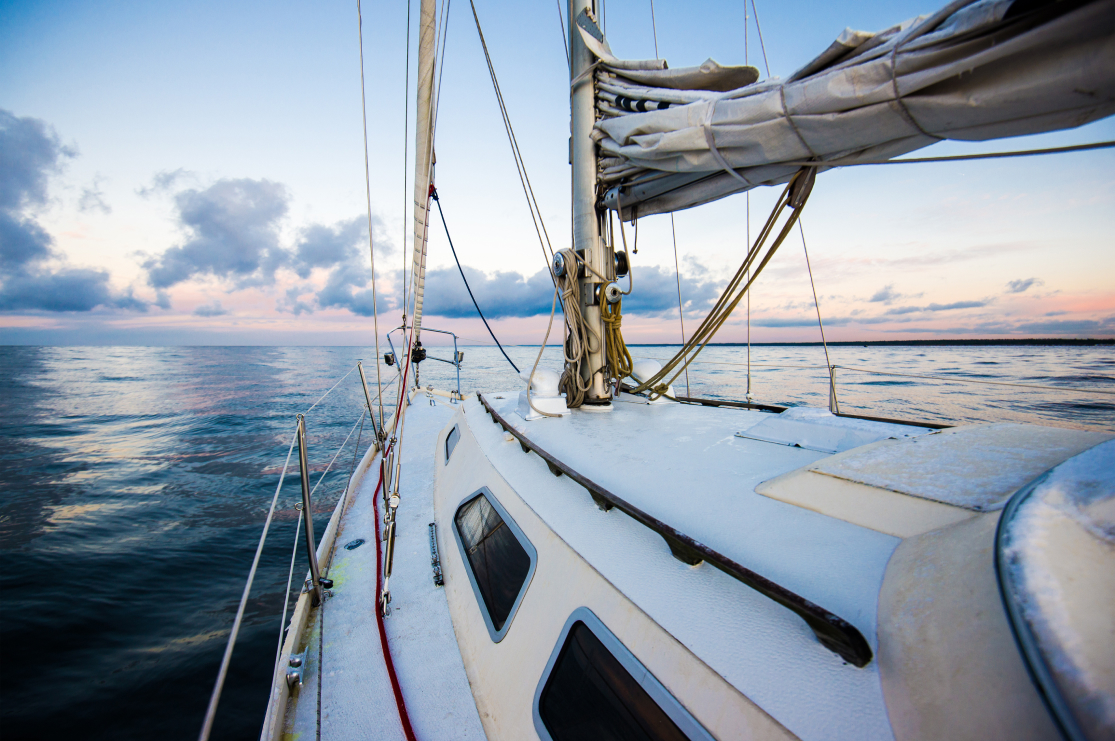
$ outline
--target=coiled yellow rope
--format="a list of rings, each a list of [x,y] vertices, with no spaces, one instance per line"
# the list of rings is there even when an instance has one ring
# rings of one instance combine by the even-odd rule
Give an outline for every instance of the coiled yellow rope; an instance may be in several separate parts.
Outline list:
[[[633,362],[624,341],[621,331],[622,313],[621,309],[622,299],[614,304],[610,304],[605,301],[601,307],[601,316],[604,323],[606,357],[612,376],[618,380],[631,375]]]

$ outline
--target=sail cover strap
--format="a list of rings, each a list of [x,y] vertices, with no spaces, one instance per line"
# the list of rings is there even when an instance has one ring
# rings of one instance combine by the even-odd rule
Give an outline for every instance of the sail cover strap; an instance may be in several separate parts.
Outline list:
[[[1073,128],[1114,114],[1115,103],[1115,0],[956,0],[930,16],[913,19],[874,34],[848,30],[822,54],[787,79],[772,78],[758,82],[755,68],[723,67],[710,60],[699,68],[667,69],[659,59],[640,64],[616,59],[604,39],[578,27],[600,61],[595,73],[597,110],[598,177],[603,187],[601,206],[614,209],[622,202],[625,217],[670,212],[706,203],[756,186],[786,184],[804,161],[817,162],[821,171],[838,165],[887,160],[945,139],[979,141]]]

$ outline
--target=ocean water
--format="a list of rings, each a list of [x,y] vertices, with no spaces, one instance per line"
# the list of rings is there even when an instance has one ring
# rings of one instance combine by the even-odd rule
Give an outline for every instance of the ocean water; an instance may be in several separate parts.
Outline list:
[[[306,410],[361,358],[374,358],[371,348],[59,348],[1,347],[0,356],[0,594],[3,600],[0,729],[5,739],[187,739],[196,738],[244,582],[293,432],[295,414]],[[830,347],[842,412],[940,422],[1015,421],[1115,431],[1115,347],[852,347]],[[296,458],[283,487],[217,717],[214,739],[258,738],[279,632],[300,493]],[[363,395],[354,372],[306,416],[314,484],[351,431],[352,435],[315,493],[315,530],[322,533],[356,455],[370,442],[370,427],[359,428]],[[821,347],[756,347],[751,350],[751,393],[758,403],[827,406],[828,379]],[[747,348],[713,346],[689,370],[689,395],[742,400],[747,392]],[[493,347],[463,347],[462,390],[504,390],[520,386],[517,375]],[[450,348],[430,348],[419,382],[455,388],[456,370],[433,359],[450,357]],[[514,347],[507,351],[524,371],[533,364],[538,348]],[[674,347],[632,347],[635,357],[668,358]],[[558,369],[560,349],[548,348],[541,364]],[[295,565],[296,588],[307,568],[301,551]],[[375,394],[375,367],[369,362],[366,374]],[[385,382],[396,369],[380,365]],[[685,376],[674,387],[685,394]]]

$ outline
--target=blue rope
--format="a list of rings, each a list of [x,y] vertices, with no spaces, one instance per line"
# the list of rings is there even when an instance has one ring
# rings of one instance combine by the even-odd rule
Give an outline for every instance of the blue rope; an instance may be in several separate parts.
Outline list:
[[[516,372],[521,371],[509,357],[491,328],[483,314],[468,283],[454,248],[444,216],[437,191],[435,188],[431,194],[431,198],[437,203],[440,215],[452,253],[465,286],[479,315],[492,338],[503,355]]]

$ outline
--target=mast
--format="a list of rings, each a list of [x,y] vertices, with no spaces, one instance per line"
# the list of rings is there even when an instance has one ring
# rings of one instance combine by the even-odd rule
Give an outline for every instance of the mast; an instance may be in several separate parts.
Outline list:
[[[599,274],[606,276],[611,274],[601,230],[602,218],[596,207],[596,167],[595,144],[590,136],[596,119],[593,75],[589,73],[571,92],[571,144],[573,228],[574,250],[583,250],[585,262]],[[588,404],[608,403],[609,394],[605,387],[603,369],[605,363],[604,332],[599,303],[604,284],[590,271],[582,271],[587,274],[579,279],[583,315],[590,337],[587,360],[582,366],[582,375],[586,378],[594,371],[591,387],[585,396]],[[581,76],[595,61],[595,57],[585,45],[577,28],[577,19],[585,9],[599,22],[597,3],[592,0],[569,0],[569,33],[571,64],[571,81]],[[603,11],[603,0],[599,0],[599,9]]]
[[[435,65],[437,40],[436,31],[436,0],[421,0],[419,31],[415,148],[413,265],[412,270],[414,305],[413,316],[413,345],[418,345],[421,328],[428,232],[428,216],[429,194],[432,179]]]

